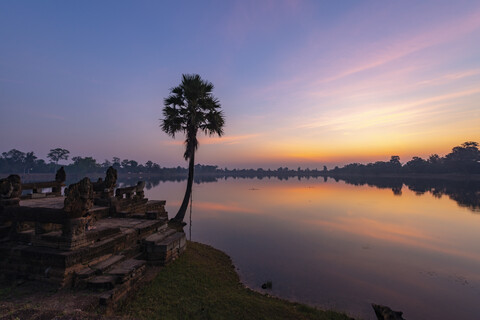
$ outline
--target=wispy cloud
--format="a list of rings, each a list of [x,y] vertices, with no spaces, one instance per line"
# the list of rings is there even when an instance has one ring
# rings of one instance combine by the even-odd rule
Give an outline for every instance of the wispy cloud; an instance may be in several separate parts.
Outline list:
[[[252,139],[260,136],[260,134],[248,134],[244,135],[230,135],[219,137],[218,136],[212,137],[199,137],[199,141],[200,145],[223,144],[229,145],[236,144],[242,142],[246,140]],[[170,140],[162,142],[165,145],[172,145],[176,146],[180,145],[184,145],[184,139],[177,139],[175,140]]]
[[[390,105],[369,105],[358,108],[352,108],[348,110],[334,111],[313,121],[298,125],[299,128],[312,128],[327,127],[334,130],[355,130],[364,129],[370,127],[410,123],[413,119],[426,117],[427,115],[431,117],[439,109],[439,105],[449,100],[472,95],[480,93],[480,88],[470,88],[470,89],[439,95],[429,97],[408,102],[391,102]],[[451,110],[448,112],[455,112],[458,110]]]
[[[450,22],[439,25],[415,35],[410,34],[402,39],[388,40],[375,44],[356,57],[352,56],[350,61],[359,61],[359,63],[341,71],[334,75],[320,80],[318,83],[330,82],[361,72],[384,65],[404,57],[418,51],[440,44],[449,42],[459,37],[477,30],[480,28],[480,11],[478,11]]]
[[[331,83],[344,85],[343,79],[365,72],[382,68],[380,73],[403,73],[412,72],[433,63],[437,63],[437,58],[429,56],[420,66],[415,66],[412,60],[403,62],[398,66],[398,60],[438,45],[444,45],[470,33],[477,32],[480,28],[480,8],[468,14],[446,21],[442,21],[421,30],[414,29],[376,41],[363,43],[359,46],[347,45],[341,40],[344,36],[340,30],[331,32],[337,33],[333,41],[325,46],[319,46],[317,41],[312,40],[306,43],[304,47],[291,54],[291,61],[284,61],[283,65],[295,65],[295,70],[289,70],[288,78],[283,78],[256,89],[256,93],[260,96],[267,93],[284,95],[294,92],[300,95],[306,92],[315,92],[319,93],[329,89],[324,87]],[[315,30],[311,39],[324,39]],[[362,82],[371,78],[371,73],[367,77],[356,82]],[[459,77],[467,77],[468,73],[462,74],[458,73]],[[385,70],[385,66],[389,66],[390,70]],[[299,57],[304,57],[300,63]],[[379,75],[374,73],[373,78]]]
[[[428,86],[436,85],[440,85],[450,83],[454,81],[457,81],[462,79],[480,75],[480,67],[479,69],[465,70],[457,72],[449,73],[443,75],[438,77],[426,80],[418,81],[420,82],[415,83],[415,85],[425,85],[423,86],[430,85]]]
[[[221,137],[208,137],[200,138],[199,140],[201,145],[202,144],[207,144],[205,145],[214,144],[226,144],[228,145],[235,144],[258,137],[261,134],[248,134],[244,135],[225,136]]]

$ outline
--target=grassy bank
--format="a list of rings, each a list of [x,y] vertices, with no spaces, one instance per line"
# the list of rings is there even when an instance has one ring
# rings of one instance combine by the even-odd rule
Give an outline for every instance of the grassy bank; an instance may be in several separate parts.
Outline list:
[[[209,246],[189,241],[187,251],[177,260],[161,271],[152,282],[138,291],[136,295],[120,308],[119,313],[125,316],[144,319],[351,319],[345,315],[332,311],[323,311],[300,304],[290,302],[276,298],[266,296],[246,288],[242,285],[229,257],[224,253]]]

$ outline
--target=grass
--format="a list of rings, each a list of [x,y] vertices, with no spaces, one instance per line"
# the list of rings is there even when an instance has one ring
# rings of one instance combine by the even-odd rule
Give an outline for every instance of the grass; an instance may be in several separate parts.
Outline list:
[[[242,285],[229,257],[224,253],[209,246],[189,241],[186,252],[178,259],[162,270],[152,282],[138,291],[136,295],[119,309],[119,313],[125,316],[143,319],[352,319],[342,313],[331,311],[324,311],[304,305],[264,295],[246,288]]]

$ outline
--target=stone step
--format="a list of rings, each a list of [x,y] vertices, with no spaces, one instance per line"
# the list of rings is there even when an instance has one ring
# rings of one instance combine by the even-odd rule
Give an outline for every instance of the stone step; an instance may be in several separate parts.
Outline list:
[[[86,238],[91,240],[98,241],[112,237],[111,236],[119,234],[121,232],[120,228],[116,227],[109,227],[105,226],[96,228],[94,225],[93,229],[86,231]]]
[[[114,255],[109,258],[105,260],[90,267],[92,269],[98,274],[102,274],[113,267],[114,265],[119,263],[125,259],[125,255]]]
[[[80,270],[75,272],[75,276],[79,279],[87,279],[92,277],[96,275],[101,275],[105,273],[105,271],[111,268],[116,264],[120,262],[125,259],[125,255],[113,255],[108,258],[100,262],[86,267]]]
[[[181,232],[178,232],[174,231],[174,232],[167,235],[167,236],[160,240],[155,242],[155,246],[153,247],[157,248],[156,251],[167,251],[174,247],[179,245],[182,239],[184,240],[183,242],[187,241],[186,240],[185,233]]]
[[[117,279],[115,276],[111,275],[100,275],[92,278],[87,281],[87,286],[89,289],[102,291],[109,290],[113,289],[114,288],[116,283],[117,283]]]
[[[114,288],[103,292],[99,296],[99,305],[107,309],[114,309],[118,302],[123,300],[129,296],[138,289],[138,285],[144,274],[146,262],[141,260],[129,259],[120,264],[116,270],[111,271],[115,273],[114,277],[118,280]]]
[[[129,290],[129,284],[137,281],[142,277],[145,272],[146,264],[146,260],[128,259],[114,264],[110,270],[101,275],[97,275],[87,280],[87,288],[99,291],[104,291],[111,290],[115,288],[115,292],[121,292],[125,290]],[[116,260],[112,259],[109,262]],[[107,263],[103,264],[107,266]]]
[[[166,238],[177,232],[176,230],[171,228],[166,227],[161,229],[157,232],[152,234],[144,239],[144,244],[147,246],[151,246],[161,242],[162,241]]]
[[[149,242],[145,242],[145,256],[149,264],[160,265],[165,265],[174,260],[185,250],[186,246],[186,237],[184,232],[178,232],[174,231],[174,232],[165,237],[161,238],[160,235],[157,235],[158,239],[152,235],[150,240],[154,240]]]
[[[118,283],[123,283],[131,279],[140,277],[144,274],[146,266],[146,261],[142,260],[132,259],[128,259],[116,265],[106,274],[116,277]]]
[[[84,280],[93,277],[96,273],[96,271],[88,266],[76,272],[75,273],[75,281],[74,286],[77,287],[81,284],[82,280]]]

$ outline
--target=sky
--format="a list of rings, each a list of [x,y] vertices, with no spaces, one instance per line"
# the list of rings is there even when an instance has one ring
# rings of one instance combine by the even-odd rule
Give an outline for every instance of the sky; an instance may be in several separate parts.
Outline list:
[[[92,156],[100,162],[116,157],[144,162],[150,160],[164,166],[186,166],[182,134],[173,139],[161,131],[160,124],[164,99],[172,88],[180,83],[182,74],[198,74],[215,85],[213,93],[219,99],[226,118],[224,137],[201,137],[196,162],[230,168],[329,167],[354,162],[385,161],[398,154],[402,162],[436,153],[442,156],[465,141],[480,141],[480,1],[360,1],[356,0],[330,1],[248,1],[16,1],[2,0],[0,7],[0,153],[15,148],[24,152],[32,151],[44,160],[50,148],[67,148],[72,156]]]

